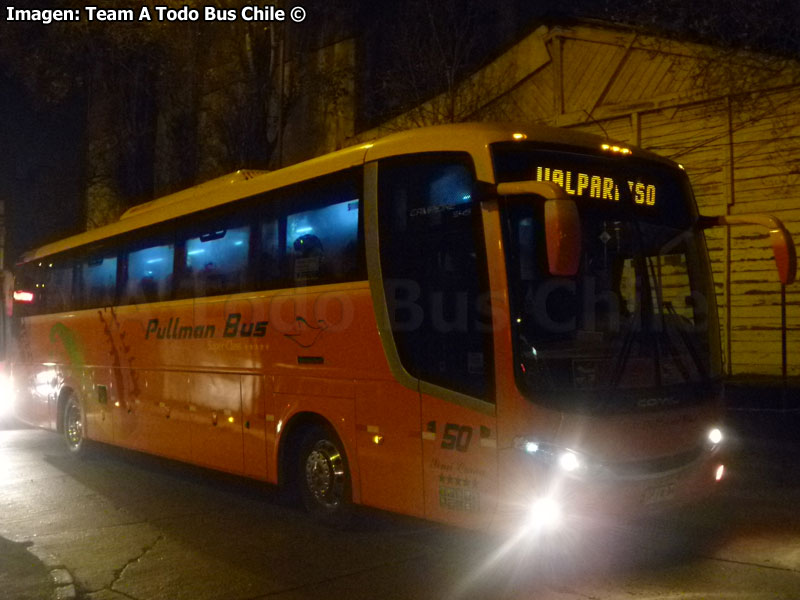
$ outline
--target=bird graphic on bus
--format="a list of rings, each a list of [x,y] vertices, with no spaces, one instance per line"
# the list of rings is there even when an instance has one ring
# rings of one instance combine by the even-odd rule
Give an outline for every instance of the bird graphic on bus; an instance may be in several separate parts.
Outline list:
[[[305,318],[296,315],[294,326],[292,331],[282,334],[287,338],[301,347],[308,348],[314,345],[318,340],[322,334],[329,326],[327,322],[323,319],[317,320],[317,325],[310,324]]]

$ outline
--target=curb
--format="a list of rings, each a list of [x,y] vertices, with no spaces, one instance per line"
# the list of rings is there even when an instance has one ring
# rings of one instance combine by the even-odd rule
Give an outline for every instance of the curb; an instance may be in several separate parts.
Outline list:
[[[77,597],[77,592],[75,587],[73,578],[69,571],[64,567],[63,562],[54,555],[34,545],[26,549],[35,557],[49,570],[51,580],[55,586],[53,594],[54,600],[75,600]]]

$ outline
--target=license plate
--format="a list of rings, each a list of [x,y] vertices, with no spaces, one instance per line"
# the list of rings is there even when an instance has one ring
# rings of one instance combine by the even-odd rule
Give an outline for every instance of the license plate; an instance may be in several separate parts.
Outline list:
[[[654,504],[668,501],[674,498],[677,486],[675,482],[670,483],[646,489],[644,493],[643,502],[646,505]]]

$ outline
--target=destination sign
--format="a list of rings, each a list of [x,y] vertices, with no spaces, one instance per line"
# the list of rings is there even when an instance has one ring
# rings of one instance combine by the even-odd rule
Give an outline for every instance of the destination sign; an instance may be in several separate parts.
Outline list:
[[[619,183],[612,177],[581,171],[540,166],[537,166],[535,170],[537,181],[550,181],[562,187],[570,195],[580,197],[588,197],[599,200],[619,202],[620,198],[620,185],[627,185],[631,198],[636,205],[655,207],[657,202],[657,188],[655,184],[629,180]]]
[[[685,173],[673,165],[641,155],[629,154],[603,154],[553,148],[543,148],[528,142],[505,142],[492,145],[496,183],[534,180],[552,182],[562,187],[576,202],[580,210],[590,211],[594,210],[605,211],[620,218],[632,218],[682,229],[691,226],[696,215],[690,186]]]

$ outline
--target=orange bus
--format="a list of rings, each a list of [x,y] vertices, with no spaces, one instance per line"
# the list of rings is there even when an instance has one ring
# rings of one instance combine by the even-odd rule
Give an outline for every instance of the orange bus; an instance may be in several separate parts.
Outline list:
[[[115,223],[32,250],[17,264],[14,311],[16,415],[26,423],[62,432],[71,452],[80,454],[91,439],[284,485],[296,490],[308,510],[324,518],[339,516],[354,503],[472,528],[518,526],[523,531],[555,527],[566,519],[649,513],[696,501],[710,493],[724,472],[720,456],[723,410],[720,345],[714,290],[703,233],[707,226],[754,223],[768,226],[783,283],[794,280],[794,247],[780,221],[762,216],[700,218],[683,167],[648,152],[577,133],[540,127],[463,124],[406,131],[273,172],[239,172],[130,209]]]

